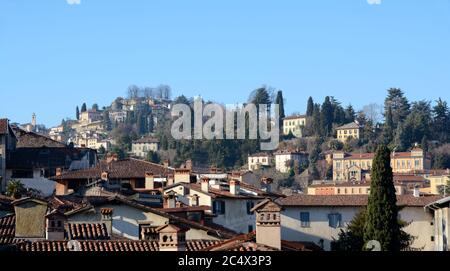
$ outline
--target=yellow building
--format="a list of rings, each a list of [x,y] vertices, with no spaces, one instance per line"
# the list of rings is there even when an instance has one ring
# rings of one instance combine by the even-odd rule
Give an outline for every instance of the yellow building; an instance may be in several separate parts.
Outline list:
[[[306,127],[307,117],[303,115],[297,115],[295,116],[290,116],[283,119],[283,135],[287,135],[292,132],[293,135],[297,137],[302,137],[303,131],[303,127]]]
[[[324,184],[310,185],[308,188],[308,195],[370,195],[370,186],[371,186],[370,182],[356,183],[347,182],[345,183],[338,183]],[[406,187],[400,184],[395,184],[396,194],[401,195],[405,194],[407,190]]]
[[[430,193],[433,194],[439,194],[443,187],[444,186],[450,187],[450,173],[448,169],[446,174],[429,176],[427,178],[430,182]]]
[[[345,142],[349,139],[360,139],[361,137],[361,126],[354,122],[352,123],[346,124],[336,129],[337,133],[336,137],[339,141],[344,142]]]
[[[374,157],[374,153],[360,153],[362,154],[351,153],[337,152],[333,154],[333,180],[345,182],[346,181],[360,181],[365,176],[365,172],[370,172],[372,167],[372,161]],[[414,148],[409,152],[393,152],[391,156],[391,165],[394,173],[412,173],[429,169],[431,163],[429,157],[427,157],[422,149],[418,148]]]

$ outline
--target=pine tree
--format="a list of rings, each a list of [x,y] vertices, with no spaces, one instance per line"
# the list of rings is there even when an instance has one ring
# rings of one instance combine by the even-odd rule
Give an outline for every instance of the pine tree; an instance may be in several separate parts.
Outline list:
[[[82,113],[87,111],[87,107],[86,103],[83,103],[81,109],[81,111]]]
[[[392,116],[394,131],[398,126],[398,125],[404,121],[408,116],[410,111],[410,107],[409,103],[402,90],[397,88],[392,88],[388,90],[388,95],[385,101],[385,117],[390,107]]]
[[[401,226],[398,219],[398,211],[396,193],[393,181],[393,174],[391,166],[391,151],[384,145],[380,145],[377,150],[373,162],[371,188],[367,208],[367,213],[364,231],[364,241],[367,242],[373,240],[380,242],[383,251],[399,251],[401,247],[400,237],[401,233]]]
[[[314,105],[312,120],[313,129],[313,133],[316,137],[317,136],[321,135],[321,112],[319,103]]]
[[[78,105],[76,108],[76,119],[79,120],[80,118],[80,111]]]
[[[350,122],[354,122],[356,117],[356,114],[354,109],[352,105],[350,104],[345,110],[345,122],[350,123]]]
[[[448,106],[446,101],[443,101],[440,97],[436,104],[433,108],[433,127],[435,138],[439,140],[443,143],[447,143],[450,138],[450,114]]]
[[[309,97],[307,105],[307,109],[306,114],[308,117],[312,117],[314,112],[314,102],[312,97]]]
[[[112,129],[112,124],[111,120],[109,116],[109,112],[106,110],[104,110],[103,113],[103,123],[106,130],[107,131],[111,131]]]
[[[92,110],[97,111],[99,110],[99,107],[97,103],[94,103],[92,106]]]

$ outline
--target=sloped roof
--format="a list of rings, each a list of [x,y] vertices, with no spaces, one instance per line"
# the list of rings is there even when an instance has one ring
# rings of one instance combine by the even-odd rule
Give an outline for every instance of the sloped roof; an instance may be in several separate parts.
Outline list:
[[[359,129],[360,127],[361,126],[354,122],[350,123],[349,123],[341,126],[337,128],[337,130],[350,129]]]
[[[67,145],[63,143],[54,140],[46,136],[32,132],[28,132],[16,127],[17,128],[14,128],[16,135],[18,139],[17,144],[17,148],[38,148],[42,147],[55,148],[63,148],[67,147]]]
[[[143,138],[133,141],[133,143],[159,143],[159,140],[157,138],[149,137],[143,137]]]
[[[88,240],[86,241],[79,241],[81,250],[83,252],[155,252],[159,251],[159,243],[156,241],[141,241],[119,240],[98,241]],[[22,242],[17,244],[17,250],[24,252],[64,252],[69,251],[68,246],[68,241],[36,241],[34,242]],[[192,240],[186,242],[186,251],[199,251],[204,249],[221,243],[220,241],[200,240]]]
[[[55,176],[50,179],[55,180],[75,180],[100,179],[103,172],[108,172],[108,179],[115,179],[138,178],[145,178],[145,173],[152,173],[156,176],[166,176],[175,172],[173,170],[162,165],[157,164],[137,159],[129,158],[124,160],[112,161],[109,165],[106,161],[102,161],[92,168],[83,170],[71,171],[66,172],[59,176]]]
[[[15,234],[15,216],[14,214],[12,215],[8,215],[0,218],[0,245],[9,244],[10,244],[14,242]]]
[[[106,240],[111,238],[108,233],[107,228],[105,223],[68,223],[68,236],[70,240]]]
[[[284,207],[311,206],[329,206],[352,207],[359,207],[366,206],[368,201],[368,195],[308,195],[300,194],[291,196],[281,199],[277,200],[277,202]],[[432,202],[442,198],[442,196],[427,196],[415,197],[412,195],[398,195],[397,198],[397,206],[416,207],[423,207]]]

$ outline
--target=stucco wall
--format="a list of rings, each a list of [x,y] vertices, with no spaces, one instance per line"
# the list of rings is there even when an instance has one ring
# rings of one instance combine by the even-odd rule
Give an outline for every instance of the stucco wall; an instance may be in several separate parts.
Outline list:
[[[350,222],[360,209],[355,207],[287,207],[282,213],[281,219],[282,229],[282,239],[293,241],[308,241],[318,244],[321,239],[324,241],[324,248],[330,251],[330,246],[333,239],[338,237],[340,230],[346,228],[331,228],[329,225],[328,215],[332,213],[340,213],[342,216],[342,221],[344,226]],[[411,222],[410,225],[404,228],[406,232],[418,238],[414,242],[412,246],[414,248],[426,250],[434,250],[434,243],[430,240],[434,233],[434,228],[431,222],[433,217],[424,211],[423,207],[408,207],[401,210],[400,215],[401,219],[407,222]],[[300,220],[300,212],[310,212],[310,227],[302,228]]]
[[[232,200],[222,199],[225,203],[225,215],[219,215],[213,219],[214,223],[218,224],[233,230],[239,233],[248,233],[249,226],[252,226],[254,230],[256,225],[254,220],[256,219],[254,214],[247,214],[247,200]],[[256,206],[257,202],[256,201],[252,200]]]

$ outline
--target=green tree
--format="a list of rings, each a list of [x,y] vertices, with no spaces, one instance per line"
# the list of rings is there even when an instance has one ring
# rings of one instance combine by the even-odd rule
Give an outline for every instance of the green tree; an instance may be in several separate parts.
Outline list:
[[[26,190],[24,186],[20,180],[12,180],[7,184],[6,191],[6,195],[14,198],[17,199],[21,198],[26,192]]]
[[[359,211],[348,225],[346,229],[340,232],[337,240],[333,240],[331,244],[331,251],[353,251],[355,252],[365,250],[364,245],[365,245],[364,238],[364,228],[366,223],[367,211],[364,207],[360,212]],[[405,232],[403,229],[408,224],[403,221],[398,221],[401,228],[399,237],[400,241],[400,250],[403,250],[409,248],[413,241],[414,237]]]
[[[307,109],[306,114],[308,117],[312,117],[314,112],[314,102],[312,97],[309,97],[307,104]]]
[[[435,102],[437,103],[433,108],[432,113],[433,111],[433,123],[434,137],[438,140],[444,143],[449,141],[450,137],[450,114],[448,106],[446,101],[444,101],[440,98]]]
[[[385,122],[383,128],[383,137],[382,139],[384,144],[388,145],[391,143],[394,138],[394,131],[395,131],[392,114],[392,108],[390,107],[388,107],[387,112],[385,116]]]
[[[111,131],[112,129],[112,123],[109,115],[109,111],[108,110],[104,110],[103,113],[103,124],[105,128],[107,131]]]
[[[158,154],[156,153],[158,152],[149,151],[147,154],[147,161],[158,164],[162,161],[161,160]]]
[[[350,104],[345,110],[345,122],[347,123],[354,122],[356,117],[356,113],[352,105]]]
[[[393,127],[394,131],[399,124],[403,122],[408,116],[410,111],[410,107],[409,103],[402,90],[397,88],[392,88],[388,90],[388,95],[385,101],[385,117],[390,107],[392,115]]]
[[[86,103],[83,103],[81,108],[81,112],[86,112],[87,111],[87,107]]]
[[[429,136],[432,122],[431,111],[430,103],[426,101],[421,101],[412,103],[411,113],[409,114],[404,122],[405,142],[408,147],[415,143],[420,143],[423,138]]]
[[[92,110],[97,111],[99,110],[99,107],[97,103],[94,103],[92,106]]]
[[[325,99],[324,103],[322,105],[320,117],[321,135],[327,137],[331,135],[332,124],[334,119],[333,106],[331,102],[331,99],[328,95]]]
[[[373,161],[373,165],[371,177],[371,188],[367,208],[367,214],[364,229],[364,239],[365,243],[371,240],[376,240],[380,242],[383,251],[399,251],[401,248],[400,238],[401,232],[401,227],[398,218],[398,211],[396,193],[393,180],[393,174],[391,166],[391,151],[384,145],[380,145],[377,150]]]
[[[76,119],[79,120],[80,118],[80,111],[78,105],[76,108]]]
[[[276,101],[275,99],[275,104],[278,104],[279,106],[279,120],[280,126],[283,122],[283,120],[285,117],[284,100],[282,91],[281,90],[277,92]]]

